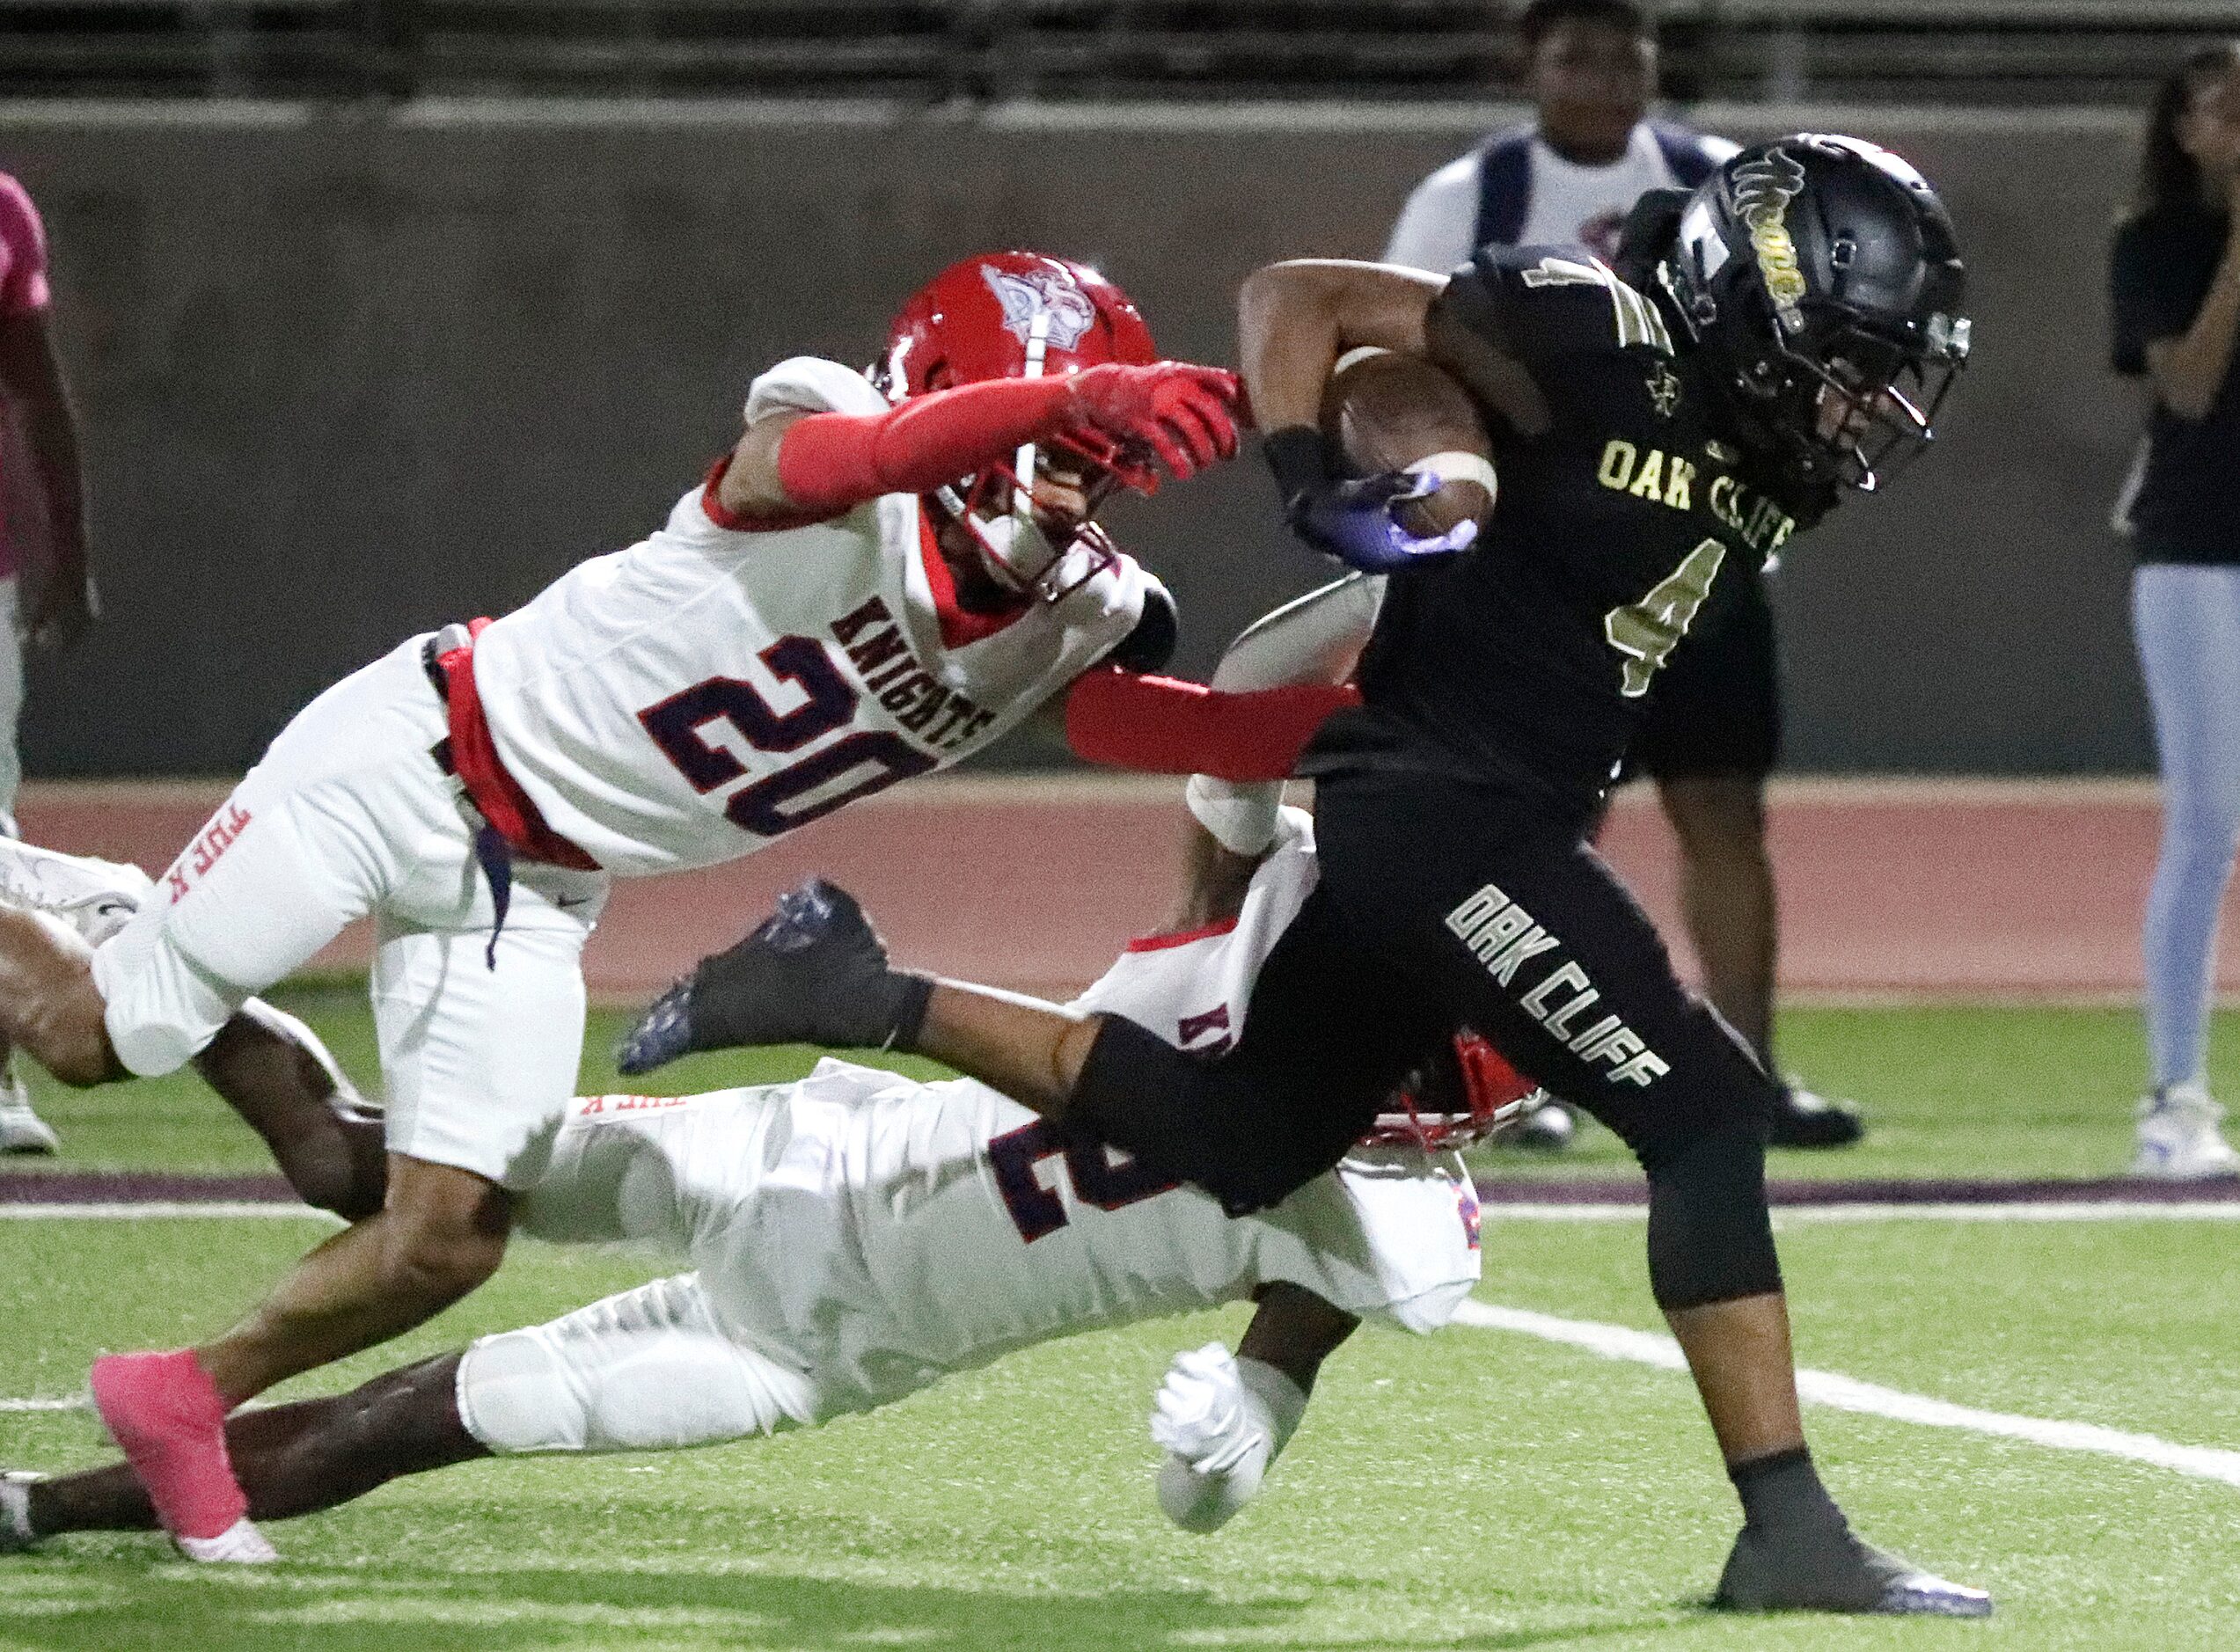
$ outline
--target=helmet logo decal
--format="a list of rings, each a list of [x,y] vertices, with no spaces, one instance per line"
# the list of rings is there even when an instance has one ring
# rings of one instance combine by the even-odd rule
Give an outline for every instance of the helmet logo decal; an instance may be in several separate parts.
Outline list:
[[[1785,225],[1786,208],[1804,188],[1805,173],[1801,163],[1778,146],[1733,170],[1730,186],[1734,211],[1748,227],[1758,265],[1781,326],[1787,332],[1800,332],[1805,323],[1798,305],[1807,291],[1794,242]]]
[[[1090,299],[1062,271],[1036,270],[1014,275],[986,264],[981,265],[982,276],[1003,309],[1005,327],[1026,345],[1038,316],[1047,316],[1046,334],[1050,348],[1071,351],[1095,323],[1096,311]]]

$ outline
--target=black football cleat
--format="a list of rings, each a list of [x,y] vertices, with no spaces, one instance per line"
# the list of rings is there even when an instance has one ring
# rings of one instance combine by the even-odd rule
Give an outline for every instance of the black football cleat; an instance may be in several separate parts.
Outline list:
[[[890,968],[885,947],[853,895],[818,878],[781,895],[773,912],[741,942],[706,959],[655,1001],[625,1037],[617,1051],[617,1068],[626,1076],[647,1073],[688,1053],[799,1042],[831,1048],[889,1048],[914,1035],[930,990],[929,979]]]
[[[1736,1539],[1712,1604],[1724,1609],[1753,1612],[1798,1610],[1876,1615],[1926,1615],[1965,1618],[1989,1617],[1994,1604],[1987,1592],[1949,1582],[1860,1539],[1847,1528],[1834,1536],[1814,1536],[1803,1541],[1773,1539],[1755,1527],[1746,1526]]]
[[[1860,1140],[1864,1133],[1864,1122],[1856,1107],[1817,1094],[1791,1081],[1783,1085],[1768,1122],[1768,1144],[1777,1147],[1820,1149],[1848,1145]]]

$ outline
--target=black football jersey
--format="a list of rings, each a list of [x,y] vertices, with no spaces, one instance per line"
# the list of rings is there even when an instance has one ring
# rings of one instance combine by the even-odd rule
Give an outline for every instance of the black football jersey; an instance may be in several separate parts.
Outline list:
[[[1607,784],[1639,721],[1659,671],[1696,625],[1717,623],[1722,585],[1750,577],[1798,529],[1802,506],[1778,499],[1737,449],[1713,433],[1709,396],[1651,301],[1578,247],[1488,247],[1453,275],[1431,314],[1432,354],[1472,388],[1493,437],[1500,486],[1490,525],[1471,552],[1395,574],[1359,675],[1365,704],[1325,728],[1308,766],[1320,773],[1358,766],[1417,766],[1503,776],[1589,800]],[[1495,410],[1512,404],[1520,366],[1538,414],[1520,428]],[[1511,389],[1497,405],[1487,386],[1504,376]]]

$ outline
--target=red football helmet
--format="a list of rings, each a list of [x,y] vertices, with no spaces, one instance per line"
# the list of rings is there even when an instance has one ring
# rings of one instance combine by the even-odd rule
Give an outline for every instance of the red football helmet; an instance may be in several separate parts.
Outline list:
[[[1541,1093],[1539,1085],[1519,1071],[1483,1038],[1468,1030],[1454,1034],[1450,1052],[1443,1051],[1394,1094],[1388,1108],[1361,1139],[1366,1146],[1415,1146],[1429,1151],[1454,1150],[1475,1144],[1521,1115],[1528,1101]]]
[[[1158,359],[1149,331],[1131,298],[1096,270],[1072,261],[1021,250],[969,257],[948,267],[907,300],[892,325],[884,358],[870,376],[892,402],[957,384],[999,378],[1066,375],[1104,363],[1150,364]],[[1052,543],[1035,521],[1029,496],[1034,476],[1045,462],[1038,445],[1021,446],[1012,464],[968,477],[935,495],[977,542],[992,577],[1015,591],[1055,602],[1109,565],[1116,552],[1103,531],[1085,519],[1064,543]],[[1084,464],[1091,510],[1117,486],[1151,493],[1158,483],[1148,456],[1097,438],[1063,437],[1052,443]]]

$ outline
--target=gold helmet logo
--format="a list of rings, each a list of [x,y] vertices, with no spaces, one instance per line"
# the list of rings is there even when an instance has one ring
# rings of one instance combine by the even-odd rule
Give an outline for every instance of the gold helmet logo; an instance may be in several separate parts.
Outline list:
[[[1807,292],[1794,242],[1785,225],[1786,208],[1804,187],[1805,173],[1801,163],[1779,147],[1735,168],[1730,178],[1730,194],[1734,212],[1747,225],[1759,268],[1780,325],[1790,333],[1801,330],[1804,320],[1797,306]]]

